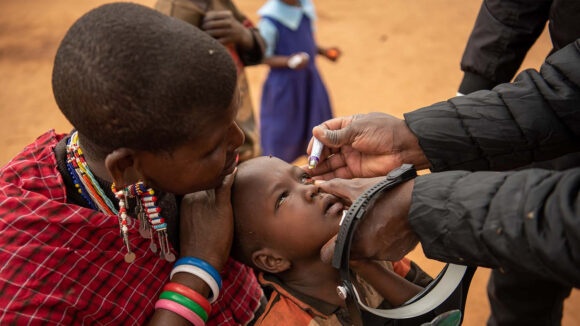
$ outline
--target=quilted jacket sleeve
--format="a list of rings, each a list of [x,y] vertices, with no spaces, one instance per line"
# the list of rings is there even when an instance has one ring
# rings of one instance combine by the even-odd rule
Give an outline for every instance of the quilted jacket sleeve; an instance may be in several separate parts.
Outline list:
[[[514,172],[479,172],[455,171],[428,174],[418,177],[415,182],[409,218],[411,225],[419,237],[424,251],[428,258],[461,264],[485,266],[532,273],[568,285],[580,287],[580,167],[560,172],[536,169],[530,169]]]
[[[551,55],[542,66],[540,72],[531,69],[520,73],[513,83],[502,84],[489,91],[479,91],[466,96],[459,97],[405,114],[406,123],[419,140],[419,144],[432,165],[432,171],[457,170],[507,170],[537,162],[555,158],[568,153],[577,152],[580,148],[580,39]]]
[[[473,29],[466,46],[461,62],[461,68],[465,74],[458,91],[465,94],[482,89],[489,89],[501,83],[509,82],[521,64],[526,54],[541,33],[548,19],[553,0],[484,0]]]

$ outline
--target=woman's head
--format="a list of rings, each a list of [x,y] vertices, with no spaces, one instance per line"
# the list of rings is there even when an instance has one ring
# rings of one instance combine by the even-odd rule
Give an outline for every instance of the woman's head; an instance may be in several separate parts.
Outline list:
[[[58,106],[81,136],[81,144],[93,158],[103,160],[113,153],[128,159],[115,169],[123,171],[125,179],[140,178],[164,190],[176,193],[189,192],[220,184],[219,177],[235,159],[235,150],[243,141],[243,136],[233,120],[237,111],[238,99],[235,91],[237,74],[235,66],[226,49],[212,38],[195,27],[177,19],[169,17],[143,6],[127,3],[116,3],[99,7],[84,15],[71,27],[62,41],[55,58],[53,73],[53,90]]]
[[[239,166],[232,192],[232,198],[235,222],[234,256],[242,261],[271,273],[283,272],[296,262],[319,260],[319,252],[323,245],[338,232],[339,223],[344,207],[337,197],[320,191],[312,182],[309,175],[299,168],[276,158],[268,157],[261,157],[243,163]]]

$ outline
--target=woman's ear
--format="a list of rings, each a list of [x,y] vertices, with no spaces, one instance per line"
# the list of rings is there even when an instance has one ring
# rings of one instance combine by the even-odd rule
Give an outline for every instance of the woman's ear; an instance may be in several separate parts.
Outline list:
[[[256,251],[252,254],[252,261],[255,266],[260,269],[266,272],[273,274],[280,273],[290,269],[291,263],[287,258],[279,254],[273,250],[269,248],[263,248]]]
[[[135,163],[134,156],[135,155],[134,151],[126,148],[121,148],[115,150],[107,155],[105,159],[105,165],[115,184],[120,187],[123,187],[134,182],[132,175],[134,174],[133,169]]]

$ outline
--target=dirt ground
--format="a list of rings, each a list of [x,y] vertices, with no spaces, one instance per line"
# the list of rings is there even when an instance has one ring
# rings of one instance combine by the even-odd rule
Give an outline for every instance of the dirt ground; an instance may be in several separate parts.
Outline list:
[[[342,49],[344,55],[336,65],[320,59],[318,64],[331,96],[335,115],[339,116],[372,111],[382,111],[401,117],[404,112],[416,109],[454,96],[461,78],[459,64],[465,44],[478,12],[480,1],[444,0],[389,0],[367,0],[363,1],[341,0],[315,0],[319,17],[317,33],[318,44],[325,46],[336,45]],[[108,1],[88,0],[77,1],[65,0],[1,0],[0,5],[0,115],[2,123],[0,130],[0,164],[4,164],[25,146],[46,130],[53,128],[60,132],[67,132],[71,127],[58,110],[51,93],[51,67],[58,43],[74,20],[88,10]],[[464,325],[484,325],[489,311],[485,290],[489,269],[478,269],[469,292]],[[545,31],[529,54],[522,67],[527,68],[539,67],[550,48],[549,37]],[[580,325],[580,292],[576,289],[566,302],[563,325]],[[262,86],[267,70],[264,66],[248,68],[252,96],[257,110]],[[264,0],[236,0],[241,10],[256,21],[256,12]],[[419,248],[411,256],[429,271],[436,272],[441,264],[425,259]],[[152,7],[154,0],[143,0],[138,2]]]

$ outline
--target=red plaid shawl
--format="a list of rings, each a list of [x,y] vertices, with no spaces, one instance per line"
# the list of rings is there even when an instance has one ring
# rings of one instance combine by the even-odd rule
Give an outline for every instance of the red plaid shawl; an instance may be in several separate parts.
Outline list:
[[[131,264],[125,263],[120,249],[124,246],[119,234],[117,218],[95,211],[66,203],[66,191],[61,176],[56,168],[57,164],[53,149],[62,137],[50,131],[40,137],[0,170],[0,324],[101,324],[118,325],[143,324],[152,315],[157,298],[163,285],[167,282],[172,265],[160,259],[148,250],[149,240],[140,238],[135,223],[130,229],[130,240],[138,258]],[[252,319],[262,292],[251,269],[230,259],[221,275],[224,279],[222,295],[214,305],[208,325],[225,325],[244,324]]]

